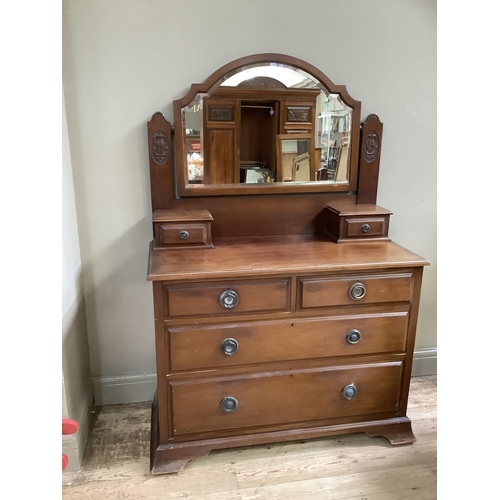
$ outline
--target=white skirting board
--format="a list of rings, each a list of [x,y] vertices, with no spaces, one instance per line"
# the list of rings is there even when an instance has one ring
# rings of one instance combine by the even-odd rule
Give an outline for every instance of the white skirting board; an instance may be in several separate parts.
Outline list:
[[[152,401],[156,390],[156,372],[146,372],[135,375],[130,375],[106,377],[92,377],[94,389],[94,402],[95,406],[100,406],[104,405],[148,401]]]
[[[416,376],[433,375],[437,374],[437,348],[429,348],[425,349],[416,349],[414,352],[413,364],[412,369],[412,376]]]
[[[156,372],[147,372],[135,375],[130,375],[106,377],[93,377],[94,394],[95,406],[136,402],[152,401],[156,390]],[[412,370],[412,376],[417,376],[432,375],[437,373],[437,348],[430,349],[419,349],[415,350]]]

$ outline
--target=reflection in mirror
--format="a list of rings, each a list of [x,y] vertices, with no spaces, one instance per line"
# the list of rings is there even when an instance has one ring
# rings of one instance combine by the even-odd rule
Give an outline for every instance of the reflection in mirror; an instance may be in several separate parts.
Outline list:
[[[339,94],[330,94],[311,76],[300,70],[280,64],[269,64],[241,69],[228,75],[221,84],[209,93],[196,95],[194,101],[182,108],[183,132],[188,184],[212,185],[216,184],[309,183],[324,182],[340,184],[349,182],[349,166],[353,109],[343,102]]]
[[[199,184],[203,182],[203,150],[202,127],[201,119],[202,113],[203,100],[202,96],[197,95],[194,101],[184,109],[182,114],[185,150],[187,155],[187,159],[188,177],[189,183],[195,184]]]
[[[320,160],[321,164],[318,168],[326,168],[327,180],[333,180],[337,182],[348,182],[348,163],[352,115],[349,108],[344,104],[338,95],[330,95],[328,98],[322,93],[323,110],[319,112],[317,126],[317,141],[316,146],[320,151]]]
[[[252,184],[257,183],[268,183],[276,181],[276,174],[268,168],[264,166],[261,162],[240,162],[240,182]]]
[[[275,64],[271,63],[264,66],[259,66],[247,68],[243,68],[227,75],[225,80],[221,84],[221,86],[236,86],[243,85],[246,87],[263,88],[268,87],[263,79],[274,79],[281,87],[290,88],[320,88],[319,82],[310,75],[296,68],[292,68],[281,64]]]
[[[311,143],[306,134],[296,134],[293,138],[286,134],[282,134],[277,137],[278,163],[278,180],[281,182],[308,182],[315,179],[313,164],[311,160]]]

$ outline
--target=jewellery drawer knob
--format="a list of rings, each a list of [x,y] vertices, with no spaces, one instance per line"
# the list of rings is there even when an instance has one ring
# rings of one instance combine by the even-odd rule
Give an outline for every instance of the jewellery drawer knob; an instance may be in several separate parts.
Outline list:
[[[238,349],[239,345],[237,341],[235,339],[231,338],[226,338],[228,339],[223,340],[220,347],[222,352],[226,355],[230,356],[234,354]]]
[[[361,231],[364,233],[368,233],[370,230],[371,229],[369,224],[363,224],[361,228]]]
[[[238,402],[236,398],[232,397],[226,397],[221,401],[220,405],[221,409],[225,412],[231,412],[235,410],[238,406]]]
[[[349,384],[344,387],[342,391],[342,397],[347,400],[351,400],[354,399],[357,393],[357,390],[354,384]]]
[[[350,288],[349,292],[349,296],[354,300],[359,300],[363,298],[365,296],[366,292],[366,288],[364,284],[360,283],[354,283]]]
[[[237,293],[235,291],[231,290],[227,290],[223,292],[222,292],[219,298],[219,302],[222,307],[227,308],[232,308],[236,306],[238,302],[239,298]]]
[[[359,331],[355,329],[351,330],[346,334],[346,339],[349,344],[355,344],[359,342],[361,337],[361,335]]]
[[[179,232],[179,238],[185,240],[189,238],[189,232],[185,230],[183,230]]]

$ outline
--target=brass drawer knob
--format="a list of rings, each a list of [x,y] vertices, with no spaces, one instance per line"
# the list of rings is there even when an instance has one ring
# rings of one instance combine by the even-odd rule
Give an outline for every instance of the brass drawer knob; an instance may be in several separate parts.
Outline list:
[[[342,397],[347,400],[351,400],[354,399],[357,393],[357,390],[354,384],[350,384],[345,386],[342,390]]]
[[[361,228],[361,231],[364,233],[368,233],[370,230],[371,229],[369,224],[363,224]]]
[[[361,335],[359,331],[355,329],[351,330],[346,334],[346,339],[349,344],[355,344],[359,342],[361,337]]]
[[[227,290],[223,292],[222,292],[219,298],[219,302],[222,307],[227,308],[231,308],[235,307],[238,303],[239,299],[238,295],[235,291],[231,290]]]
[[[224,340],[223,341],[220,346],[222,352],[226,355],[230,356],[234,354],[238,349],[239,345],[237,341],[232,338],[228,338]]]
[[[354,283],[350,288],[349,292],[349,296],[354,300],[359,300],[363,298],[366,294],[366,288],[364,284],[360,283]]]
[[[185,240],[189,238],[189,232],[185,230],[183,230],[179,232],[179,238]]]
[[[221,401],[220,405],[221,409],[225,412],[233,412],[238,406],[238,402],[236,398],[232,397],[226,397]]]

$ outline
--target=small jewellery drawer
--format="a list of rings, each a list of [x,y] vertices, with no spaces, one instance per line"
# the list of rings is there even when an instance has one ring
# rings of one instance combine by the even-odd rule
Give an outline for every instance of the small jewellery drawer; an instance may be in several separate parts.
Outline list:
[[[213,244],[211,238],[211,224],[213,220],[211,213],[207,210],[155,210],[153,216],[154,238],[156,248],[162,248],[169,249],[186,247],[187,248],[199,247],[204,248],[213,248]]]
[[[159,234],[160,246],[186,246],[197,245],[206,246],[211,244],[210,237],[210,222],[198,222],[200,223],[168,224],[158,224],[157,229]]]
[[[357,204],[336,204],[334,205],[327,205],[325,212],[325,233],[331,237],[336,243],[371,240],[389,240],[388,234],[391,212],[381,207],[375,205]]]
[[[256,312],[277,312],[290,310],[290,280],[285,278],[280,280],[259,280],[181,285],[165,285],[164,302],[165,315],[171,317],[186,317],[208,315],[217,315],[238,314]]]
[[[170,346],[171,367],[172,371],[192,370],[206,368],[238,366],[249,364],[307,359],[384,353],[405,352],[408,312],[403,311],[383,314],[339,316],[326,318],[234,323],[223,325],[210,325],[199,327],[171,327],[166,330],[169,340],[164,346]]]
[[[346,228],[346,237],[351,238],[360,237],[364,238],[369,237],[380,237],[387,236],[388,228],[388,217],[378,217],[368,218],[362,217],[364,218],[346,218],[345,222]]]
[[[350,416],[397,412],[402,378],[402,361],[377,364],[319,368],[313,370],[259,373],[236,377],[196,379],[170,382],[173,418],[173,435],[177,436],[220,431],[332,419]]]
[[[410,301],[412,289],[412,273],[395,274],[359,276],[344,276],[325,278],[299,278],[300,297],[299,304],[304,309],[310,308],[346,305],[389,302]]]

